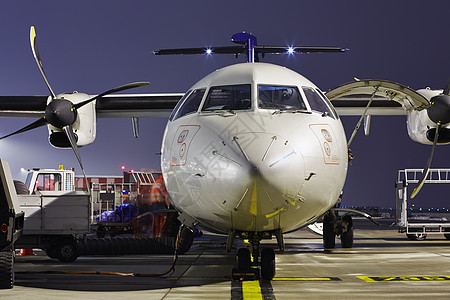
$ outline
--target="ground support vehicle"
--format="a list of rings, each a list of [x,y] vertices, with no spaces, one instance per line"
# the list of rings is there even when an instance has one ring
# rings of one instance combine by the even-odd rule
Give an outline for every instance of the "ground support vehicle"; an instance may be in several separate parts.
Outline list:
[[[180,233],[180,239],[177,238],[178,229],[162,237],[152,237],[152,229],[154,216],[158,211],[148,211],[150,190],[155,178],[147,183],[134,182],[125,184],[118,183],[99,185],[91,184],[91,193],[75,189],[73,170],[36,169],[30,170],[27,182],[13,181],[9,167],[6,161],[0,159],[0,247],[0,288],[12,288],[14,283],[14,249],[43,249],[49,257],[58,259],[62,262],[73,262],[81,255],[112,255],[172,253],[178,248],[178,255],[188,251],[193,241],[193,231],[186,228]],[[163,212],[177,217],[178,213],[172,209]],[[131,233],[126,236],[113,237],[124,233]],[[97,232],[97,237],[92,237],[93,232]],[[139,212],[143,207],[148,210]],[[107,233],[110,237],[104,238]]]
[[[81,191],[39,191],[32,195],[18,195],[21,210],[25,212],[25,221],[23,235],[16,244],[16,248],[28,249],[29,248],[36,248],[43,249],[49,257],[58,259],[63,262],[72,262],[76,260],[79,255],[79,241],[78,237],[91,233],[90,222],[90,193]]]
[[[12,288],[14,284],[14,245],[21,236],[23,231],[24,219],[24,214],[20,209],[19,201],[18,201],[8,163],[0,158],[0,289]]]
[[[408,191],[407,189],[409,184],[417,184],[422,174],[423,169],[405,169],[398,171],[398,178],[395,185],[396,189],[396,205],[397,223],[400,233],[406,233],[407,237],[412,240],[424,240],[428,235],[439,234],[443,234],[446,239],[450,239],[450,223],[448,219],[449,213],[447,212],[436,210],[432,216],[418,208],[412,207],[408,207]],[[429,174],[424,184],[450,184],[450,169],[430,169]]]

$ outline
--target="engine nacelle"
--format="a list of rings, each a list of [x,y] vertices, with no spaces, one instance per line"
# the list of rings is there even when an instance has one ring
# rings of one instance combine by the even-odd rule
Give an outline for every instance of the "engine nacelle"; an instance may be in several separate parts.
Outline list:
[[[408,133],[411,139],[417,142],[424,144],[432,145],[434,138],[436,130],[436,124],[429,117],[426,109],[419,111],[408,111],[407,120],[407,127]],[[441,127],[438,138],[438,144],[450,144],[450,124],[446,125]],[[428,99],[432,99],[431,98],[443,92],[440,90],[434,90],[425,89],[416,91]]]
[[[76,110],[78,111],[76,122],[72,125],[77,141],[77,145],[80,147],[90,144],[95,141],[96,133],[96,115],[95,106],[96,100]],[[49,141],[52,146],[56,148],[71,148],[70,143],[64,131],[51,125],[48,125],[49,137]],[[61,94],[56,97],[61,98],[71,101],[74,104],[84,101],[91,98],[91,96],[83,93],[75,92],[71,94]],[[48,103],[52,100],[50,96],[46,103]]]

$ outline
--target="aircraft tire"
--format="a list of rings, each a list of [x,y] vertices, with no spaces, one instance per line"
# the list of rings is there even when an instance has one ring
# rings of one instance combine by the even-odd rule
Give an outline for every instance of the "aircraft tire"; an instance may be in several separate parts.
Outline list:
[[[335,238],[336,234],[334,233],[332,224],[331,219],[331,218],[327,213],[324,217],[323,222],[323,245],[325,249],[330,249],[335,248]]]
[[[352,219],[350,215],[345,215],[347,216],[343,216],[343,222],[347,223],[347,231],[342,233],[341,236],[341,244],[342,248],[352,248],[353,246],[354,235],[353,228],[353,224]]]
[[[267,280],[271,280],[274,278],[276,270],[275,265],[275,254],[272,248],[264,248],[261,253],[261,275],[262,279]]]
[[[354,235],[353,228],[349,228],[348,231],[342,233],[341,236],[341,244],[342,248],[352,248],[353,246],[353,239]]]
[[[13,288],[14,284],[14,251],[12,246],[8,246],[0,252],[0,289],[9,289]]]
[[[236,268],[239,270],[247,270],[251,268],[251,261],[250,250],[247,248],[240,248],[238,251],[236,258]]]

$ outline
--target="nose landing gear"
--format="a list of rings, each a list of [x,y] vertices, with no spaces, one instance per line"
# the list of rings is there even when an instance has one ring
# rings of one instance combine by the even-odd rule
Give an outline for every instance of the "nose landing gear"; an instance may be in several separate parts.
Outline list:
[[[248,240],[251,245],[251,253],[249,248],[240,248],[237,253],[236,258],[236,264],[232,274],[233,280],[259,280],[260,278],[266,280],[271,280],[274,278],[276,270],[275,265],[275,253],[273,249],[268,247],[263,248],[260,253],[260,243],[262,239],[271,239],[272,235],[276,236],[281,251],[284,251],[284,243],[282,237],[281,231],[277,231],[275,232],[240,232],[236,234],[241,237]]]

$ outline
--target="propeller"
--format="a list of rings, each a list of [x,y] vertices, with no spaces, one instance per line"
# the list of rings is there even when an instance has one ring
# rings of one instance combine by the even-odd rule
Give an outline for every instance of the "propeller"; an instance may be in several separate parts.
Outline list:
[[[124,85],[111,89],[79,103],[75,104],[66,99],[58,98],[51,87],[44,71],[42,61],[38,49],[36,39],[36,34],[34,26],[31,26],[30,31],[30,42],[34,58],[51,95],[52,99],[46,107],[44,116],[32,123],[14,132],[0,138],[0,140],[24,132],[47,125],[51,125],[62,130],[63,130],[69,141],[72,149],[78,161],[84,176],[88,189],[87,178],[82,163],[77,144],[77,137],[73,130],[72,126],[77,119],[77,110],[97,99],[109,94],[118,92],[137,87],[148,85],[148,82],[137,82]]]
[[[430,155],[427,164],[425,168],[422,172],[422,176],[419,180],[418,184],[413,191],[410,198],[414,198],[418,194],[422,187],[429,173],[429,171],[434,156],[436,145],[439,141],[439,132],[442,126],[444,126],[450,122],[450,77],[447,84],[442,93],[438,95],[431,98],[430,101],[431,105],[427,108],[427,112],[428,116],[437,125],[436,130],[430,129],[429,133],[432,134],[434,133],[433,143]]]

